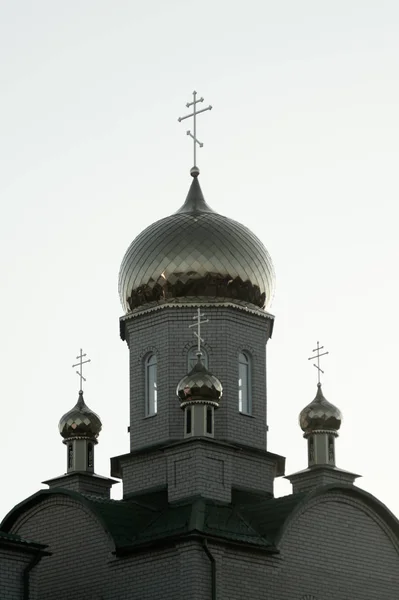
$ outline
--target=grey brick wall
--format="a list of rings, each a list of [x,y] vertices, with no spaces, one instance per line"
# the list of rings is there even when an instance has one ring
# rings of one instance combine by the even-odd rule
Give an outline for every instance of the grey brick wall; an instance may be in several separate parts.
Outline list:
[[[89,510],[79,503],[64,496],[52,496],[28,511],[18,519],[13,528],[13,533],[18,533],[23,537],[48,545],[47,551],[52,552],[52,556],[44,557],[32,571],[32,600],[67,600],[74,599],[99,600],[111,598],[112,583],[107,576],[107,563],[112,557],[113,545],[101,526]]]
[[[113,545],[100,524],[80,503],[63,496],[52,496],[29,510],[16,521],[12,532],[35,538],[49,545],[52,556],[46,557],[32,570],[32,600],[137,600],[187,600],[200,600],[210,597],[210,563],[201,545],[192,541],[177,544],[173,547],[117,558],[113,554]],[[22,600],[22,572],[11,566],[11,558],[6,555],[0,577],[0,583],[16,582],[14,595],[0,595],[1,600]]]
[[[25,552],[15,550],[5,549],[0,549],[0,596],[1,600],[23,600],[23,573],[25,569],[30,563],[33,557]]]
[[[167,485],[169,502],[195,495],[200,495],[217,500],[229,502],[231,498],[231,487],[237,487],[251,489],[255,491],[273,493],[273,484],[275,473],[275,463],[269,454],[241,447],[237,447],[209,439],[192,438],[177,444],[150,451],[144,454],[132,454],[121,459],[123,476],[124,495],[135,493]]]
[[[231,487],[232,471],[231,457],[226,453],[215,447],[197,442],[167,450],[168,486],[168,498],[170,502],[196,495],[202,495],[220,501],[231,502]]]
[[[228,547],[209,541],[209,548],[216,560],[217,600],[301,600],[309,596],[321,600],[396,600],[399,596],[399,559],[398,540],[380,516],[363,500],[346,491],[334,489],[312,498],[290,519],[279,543],[280,555],[270,556],[263,553]],[[123,557],[115,557],[112,553],[112,544],[96,519],[74,500],[63,497],[52,497],[31,509],[16,522],[14,531],[49,545],[54,556],[44,558],[33,571],[34,592],[32,600],[67,600],[148,600],[211,600],[211,565],[200,540],[188,540],[171,547]]]
[[[115,583],[113,596],[103,600],[188,600],[202,600],[210,597],[210,578],[205,577],[209,568],[206,555],[200,545],[194,542],[188,542],[184,544],[178,544],[175,548],[162,551],[147,552],[142,555],[135,555],[119,559],[110,565],[110,576]]]
[[[61,488],[86,494],[108,498],[110,497],[110,490],[112,483],[108,478],[103,477],[93,474],[89,474],[78,472],[74,472],[45,482],[50,488]]]
[[[126,336],[130,351],[130,427],[131,451],[150,444],[183,438],[183,415],[176,394],[176,387],[179,381],[187,372],[187,352],[196,343],[193,334],[189,328],[196,313],[196,306],[167,306],[157,311],[134,316],[126,322]],[[215,305],[201,308],[210,321],[202,328],[209,359],[209,369],[222,381],[224,392],[220,407],[215,413],[215,437],[265,449],[266,445],[266,344],[270,334],[271,321],[264,316],[248,313],[236,307],[223,307]],[[241,415],[238,410],[238,352],[245,349],[252,358],[252,376],[253,416]],[[158,415],[145,418],[144,407],[144,358],[150,352],[156,352],[158,359]]]
[[[157,451],[149,454],[128,457],[125,461],[122,461],[123,485],[123,492],[125,496],[134,493],[136,493],[167,485],[167,461],[163,451]]]
[[[308,597],[318,600],[395,600],[399,597],[399,559],[398,540],[382,520],[361,501],[355,500],[339,492],[329,492],[324,496],[320,496],[310,501],[288,526],[279,544],[281,555],[271,558],[226,550],[223,557],[223,577],[219,579],[218,600],[245,600],[249,598],[267,600],[301,600]]]
[[[302,492],[307,492],[313,489],[335,483],[348,485],[353,484],[354,481],[358,476],[349,472],[333,467],[319,465],[286,477],[291,481],[293,488],[293,493]]]
[[[293,599],[305,594],[313,594],[321,600],[393,600],[399,597],[399,561],[398,540],[394,540],[392,533],[380,518],[362,502],[339,492],[329,492],[324,496],[318,497],[308,503],[302,512],[292,521],[281,542],[281,549],[283,564],[276,582],[276,590],[282,581],[285,594],[276,596],[280,599]],[[308,567],[312,562],[316,567],[316,572]]]

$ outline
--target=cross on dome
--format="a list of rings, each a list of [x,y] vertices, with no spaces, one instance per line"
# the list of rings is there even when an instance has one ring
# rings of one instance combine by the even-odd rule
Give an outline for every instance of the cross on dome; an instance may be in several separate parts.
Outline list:
[[[193,144],[194,164],[190,172],[191,172],[192,176],[194,177],[198,176],[199,172],[196,161],[196,146],[203,147],[203,143],[202,143],[197,139],[196,124],[196,119],[198,114],[205,112],[212,109],[211,105],[201,110],[197,110],[197,104],[204,101],[203,97],[197,99],[197,92],[193,90],[193,101],[186,104],[186,108],[193,107],[193,112],[187,115],[178,118],[178,123],[186,119],[193,117],[193,133],[189,130],[187,130],[186,134],[193,139]]]
[[[318,371],[318,386],[320,387],[321,386],[320,377],[320,373],[324,374],[324,372],[320,367],[320,357],[329,354],[328,350],[322,353],[320,351],[325,348],[324,347],[319,345],[319,341],[317,341],[317,348],[312,350],[313,353],[317,353],[313,356],[309,357],[308,360],[316,360],[318,364],[313,364],[313,365]]]
[[[204,340],[201,336],[201,325],[202,325],[209,322],[209,320],[205,318],[205,315],[201,313],[201,311],[199,307],[197,310],[197,315],[196,315],[192,318],[198,322],[191,324],[193,325],[189,325],[189,328],[195,328],[198,330],[193,332],[195,336],[197,339],[197,353],[200,357],[201,353],[201,341],[203,344]],[[204,318],[204,320],[201,319]]]
[[[86,379],[83,375],[83,365],[87,363],[91,362],[91,359],[82,360],[88,355],[83,353],[82,349],[80,349],[80,354],[75,358],[79,360],[79,362],[71,366],[74,368],[79,367],[79,370],[75,372],[77,373],[80,379],[80,391],[84,390],[83,389],[83,380],[85,383]]]

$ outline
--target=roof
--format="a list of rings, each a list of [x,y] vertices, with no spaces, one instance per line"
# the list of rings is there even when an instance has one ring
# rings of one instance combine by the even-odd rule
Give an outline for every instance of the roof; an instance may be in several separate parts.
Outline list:
[[[22,547],[26,550],[31,550],[36,552],[39,551],[43,551],[46,547],[45,545],[34,542],[30,540],[25,539],[18,535],[6,532],[0,530],[0,545],[13,545],[13,546],[17,545]]]
[[[273,550],[272,544],[249,524],[233,504],[216,503],[203,497],[189,498],[185,501],[166,506],[156,518],[139,532],[135,539],[130,544],[130,549],[143,544],[143,543],[196,533],[215,539],[225,540],[233,543],[248,544],[261,549]]]
[[[276,538],[290,515],[308,494],[304,492],[289,495],[277,498],[263,498],[259,496],[256,498],[251,494],[252,501],[248,501],[248,494],[238,493],[237,498],[241,512],[245,517],[259,533],[261,535],[265,535],[271,543],[275,543]]]
[[[201,497],[194,497],[175,503],[168,503],[166,488],[138,495],[122,500],[112,500],[80,494],[69,490],[59,489],[42,490],[15,507],[5,518],[0,527],[2,531],[0,537],[21,540],[9,532],[19,515],[50,496],[63,495],[73,498],[90,509],[113,540],[116,553],[126,553],[138,551],[146,547],[172,543],[178,539],[183,539],[194,535],[225,543],[244,545],[255,550],[278,553],[277,545],[287,523],[304,504],[313,497],[337,490],[356,496],[368,504],[385,519],[399,537],[399,522],[386,507],[371,495],[353,486],[343,485],[328,485],[309,492],[298,493],[278,498],[274,498],[269,495],[233,489],[231,504],[217,502]]]
[[[273,539],[268,533],[274,530],[278,519],[279,524],[299,499],[297,494],[294,502],[282,502],[278,499],[272,499],[268,496],[235,491],[232,504],[217,502],[201,497],[194,497],[177,503],[169,504],[167,498],[167,490],[163,489],[131,497],[124,500],[113,500],[82,494],[68,490],[53,488],[49,490],[41,490],[14,508],[5,518],[1,526],[4,531],[1,535],[17,537],[7,533],[20,514],[49,496],[60,494],[71,497],[87,506],[95,515],[112,538],[117,551],[126,551],[194,534],[198,534],[232,543],[249,545],[255,548],[270,551],[275,551]],[[268,517],[261,518],[261,514]]]

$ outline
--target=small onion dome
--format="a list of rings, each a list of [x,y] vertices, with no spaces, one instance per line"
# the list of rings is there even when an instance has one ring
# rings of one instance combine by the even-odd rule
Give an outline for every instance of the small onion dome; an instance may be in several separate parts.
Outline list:
[[[319,382],[316,396],[312,402],[302,410],[299,416],[299,424],[306,436],[315,431],[325,430],[335,432],[337,432],[340,428],[342,420],[342,415],[339,409],[325,399]]]
[[[78,401],[75,406],[60,419],[59,424],[59,432],[64,439],[83,437],[97,438],[102,428],[102,424],[98,415],[88,408],[83,399],[83,393],[82,389],[79,393]]]
[[[218,378],[211,374],[206,368],[202,362],[199,354],[198,361],[189,374],[182,378],[177,387],[176,393],[180,400],[182,408],[190,404],[210,404],[216,407],[219,407],[219,401],[223,392],[223,388],[221,383]]]

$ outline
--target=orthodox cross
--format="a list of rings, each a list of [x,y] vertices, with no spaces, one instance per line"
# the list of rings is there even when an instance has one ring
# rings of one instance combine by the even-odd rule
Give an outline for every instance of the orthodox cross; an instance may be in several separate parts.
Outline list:
[[[75,358],[79,360],[79,362],[71,366],[74,368],[79,366],[79,370],[75,373],[79,375],[80,379],[80,391],[84,390],[83,389],[83,381],[86,381],[86,379],[83,375],[83,365],[89,362],[91,362],[91,359],[82,360],[88,355],[82,353],[82,349],[80,349],[80,354]]]
[[[313,349],[312,352],[317,354],[313,356],[308,358],[308,360],[317,360],[317,364],[313,364],[313,365],[318,371],[318,383],[319,387],[321,385],[320,380],[320,373],[324,374],[324,372],[320,367],[320,357],[329,354],[328,350],[323,353],[319,352],[325,347],[319,345],[319,341],[317,341],[317,345],[316,349]]]
[[[197,104],[204,101],[203,97],[197,99],[197,92],[193,90],[193,101],[186,104],[186,108],[193,107],[193,112],[187,115],[178,118],[178,123],[188,118],[193,117],[193,133],[189,130],[185,133],[193,139],[194,153],[194,169],[197,170],[196,161],[196,145],[198,144],[199,147],[203,147],[203,143],[202,143],[197,139],[196,126],[196,121],[197,115],[201,113],[212,109],[211,105],[201,110],[197,110]]]
[[[201,342],[205,342],[204,341],[201,337],[201,325],[202,325],[209,322],[209,320],[205,319],[205,315],[201,313],[200,308],[198,308],[197,313],[197,315],[192,318],[198,322],[191,324],[193,325],[189,325],[189,329],[194,327],[198,330],[193,332],[196,337],[198,346],[197,347],[197,352],[200,356],[201,354]],[[201,319],[204,318],[204,320]]]

